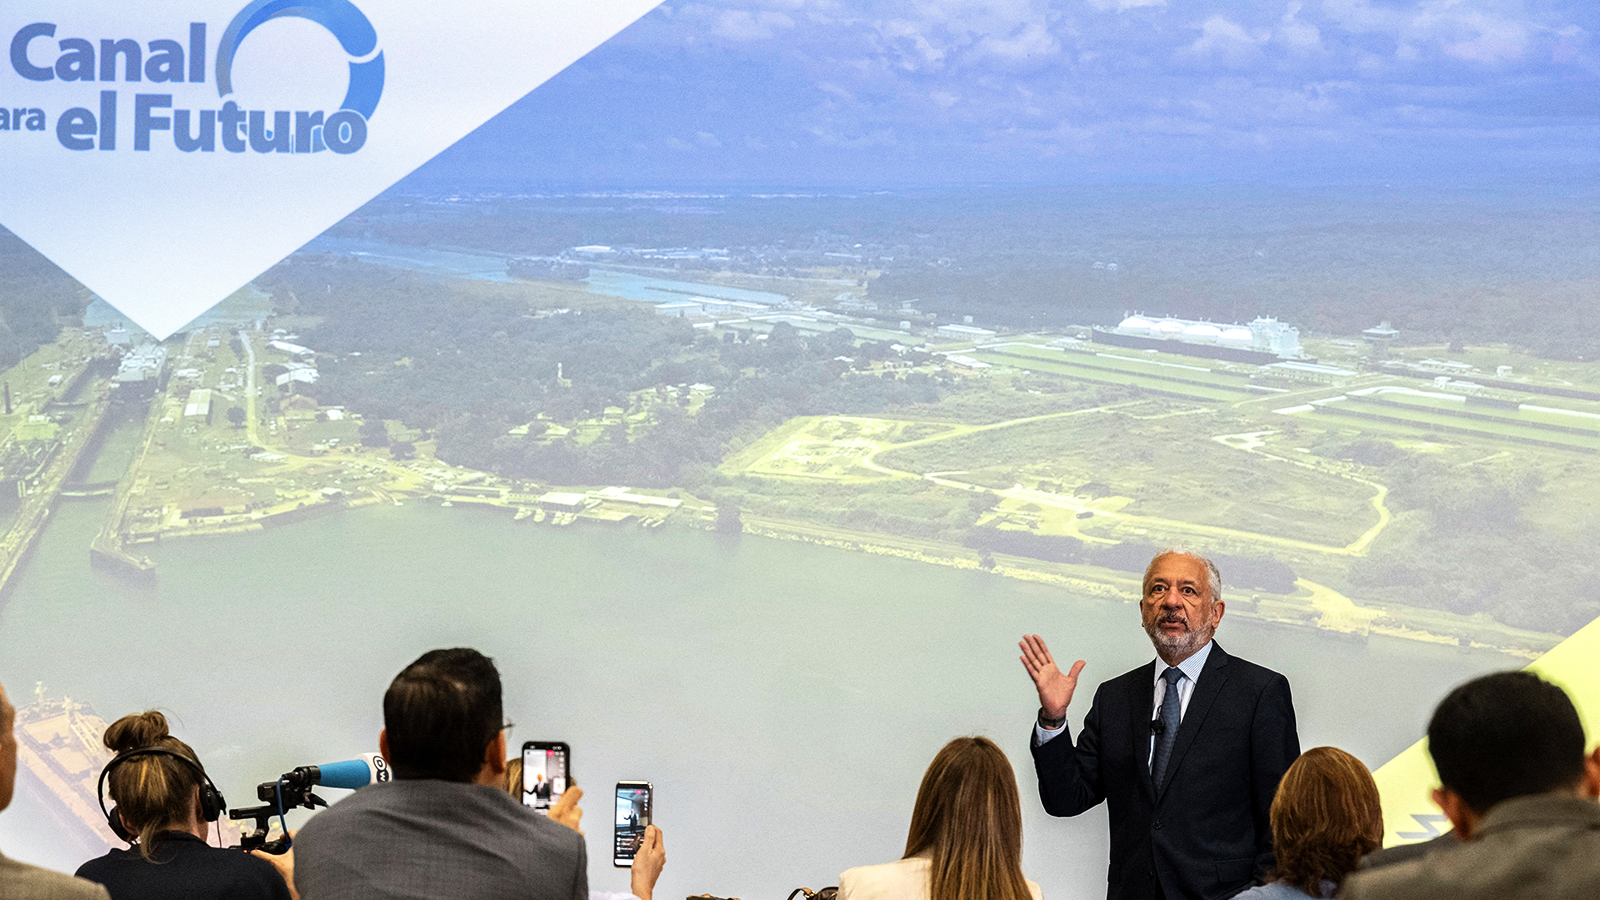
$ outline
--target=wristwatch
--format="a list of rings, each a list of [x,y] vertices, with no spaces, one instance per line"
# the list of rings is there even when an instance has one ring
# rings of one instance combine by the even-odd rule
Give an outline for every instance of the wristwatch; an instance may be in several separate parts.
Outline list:
[[[1051,718],[1047,717],[1043,708],[1041,706],[1037,718],[1038,725],[1045,730],[1051,731],[1059,729],[1065,725],[1066,721],[1066,717],[1065,713],[1056,718]]]

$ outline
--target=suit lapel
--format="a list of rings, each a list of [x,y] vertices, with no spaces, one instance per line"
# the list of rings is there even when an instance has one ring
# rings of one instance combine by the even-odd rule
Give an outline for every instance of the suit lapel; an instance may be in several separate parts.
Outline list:
[[[1213,644],[1212,649],[1195,687],[1178,732],[1178,736],[1168,763],[1166,781],[1156,798],[1158,803],[1177,776],[1182,761],[1196,734],[1200,729],[1213,703],[1221,691],[1227,678],[1226,668],[1229,658],[1219,645]],[[1150,696],[1145,697],[1147,716],[1153,694],[1153,687]],[[1150,783],[1147,763],[1145,783]]]
[[[1130,715],[1130,742],[1140,775],[1138,779],[1146,798],[1153,804],[1156,800],[1150,770],[1150,753],[1151,743],[1150,721],[1153,713],[1154,675],[1154,661],[1137,670],[1137,677],[1129,703]]]

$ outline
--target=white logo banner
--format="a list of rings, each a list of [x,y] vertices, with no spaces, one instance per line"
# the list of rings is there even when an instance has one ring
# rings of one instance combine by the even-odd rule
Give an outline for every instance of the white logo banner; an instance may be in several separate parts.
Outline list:
[[[536,4],[492,0],[422,3],[410,0],[150,0],[135,4],[35,0],[0,6],[0,39],[8,56],[0,72],[1,223],[159,339],[164,338],[656,6],[657,0],[555,0]]]

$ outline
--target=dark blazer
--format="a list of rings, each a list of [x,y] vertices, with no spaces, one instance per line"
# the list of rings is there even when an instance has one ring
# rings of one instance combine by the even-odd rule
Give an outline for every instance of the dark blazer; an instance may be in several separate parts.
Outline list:
[[[1215,643],[1191,695],[1170,759],[1167,782],[1158,795],[1152,784],[1149,767],[1155,662],[1100,684],[1075,746],[1068,732],[1032,749],[1043,807],[1054,816],[1074,816],[1106,801],[1110,827],[1109,900],[1221,900],[1245,889],[1273,866],[1268,810],[1280,778],[1300,752],[1289,685],[1283,675],[1229,655]]]
[[[105,855],[82,863],[76,876],[104,885],[113,900],[268,900],[289,900],[291,895],[288,886],[276,868],[266,861],[237,850],[212,847],[196,835],[180,832],[169,832],[157,836],[152,845],[152,859],[146,860],[137,849],[112,849]]]

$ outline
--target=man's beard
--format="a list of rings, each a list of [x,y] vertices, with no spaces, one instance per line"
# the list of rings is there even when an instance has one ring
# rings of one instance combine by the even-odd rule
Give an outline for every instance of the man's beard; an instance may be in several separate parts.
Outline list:
[[[1144,628],[1158,652],[1165,657],[1186,658],[1199,650],[1213,635],[1215,629],[1208,627],[1190,627],[1187,618],[1180,612],[1160,612]],[[1160,629],[1161,625],[1170,622],[1182,623],[1186,629],[1182,634],[1170,635]],[[1209,608],[1205,612],[1209,619]]]

